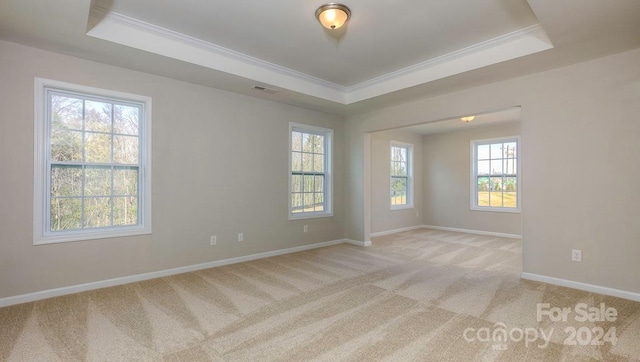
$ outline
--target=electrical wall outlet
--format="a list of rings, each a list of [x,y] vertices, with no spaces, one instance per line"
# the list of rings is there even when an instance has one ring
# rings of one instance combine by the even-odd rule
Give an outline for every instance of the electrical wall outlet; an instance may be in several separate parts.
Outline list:
[[[581,262],[582,260],[582,251],[577,249],[572,249],[571,258],[572,256],[572,261]]]
[[[244,236],[243,232],[239,232],[241,233],[238,233],[238,241],[244,241]]]
[[[213,235],[215,236],[210,236],[210,245],[213,246],[217,245],[217,236]]]
[[[308,232],[308,225],[304,225],[303,228],[303,232],[306,233]]]

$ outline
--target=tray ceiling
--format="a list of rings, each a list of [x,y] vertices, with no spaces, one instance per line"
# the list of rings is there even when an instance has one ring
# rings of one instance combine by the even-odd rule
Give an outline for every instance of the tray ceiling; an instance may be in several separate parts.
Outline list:
[[[640,47],[640,0],[598,0],[432,0],[344,0],[354,13],[346,28],[333,32],[323,29],[314,17],[314,11],[323,1],[248,0],[231,2],[192,0],[5,0],[0,3],[0,39],[73,56],[270,100],[342,115],[357,114],[379,108],[555,68]],[[267,91],[256,91],[255,86],[264,87]]]

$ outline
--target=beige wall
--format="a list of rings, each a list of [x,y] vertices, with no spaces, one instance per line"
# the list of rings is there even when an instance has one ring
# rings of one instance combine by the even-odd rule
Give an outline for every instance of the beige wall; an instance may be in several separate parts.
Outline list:
[[[640,293],[640,237],[639,213],[640,153],[640,49],[537,74],[455,92],[348,118],[346,124],[338,117],[16,45],[0,41],[0,98],[2,102],[0,129],[0,297],[136,274],[346,237],[355,240],[368,240],[371,230],[371,136],[369,132],[522,105],[521,133],[523,146],[523,233],[524,271]],[[33,78],[37,76],[153,97],[153,235],[38,246],[32,246],[33,116]],[[291,222],[287,221],[287,210],[287,126],[291,120],[335,129],[335,154],[346,157],[335,157],[334,217]],[[570,262],[570,249],[583,249],[583,263]],[[211,234],[218,234],[218,247],[207,245]],[[237,232],[244,231],[246,242],[233,242]],[[310,226],[309,234],[301,233],[304,223]],[[258,174],[262,178],[259,187],[252,181]]]
[[[0,41],[0,97],[2,104],[0,124],[0,264],[0,298],[49,289],[183,266],[314,243],[344,238],[343,187],[344,157],[334,157],[334,216],[329,218],[287,221],[288,125],[291,121],[335,129],[334,155],[344,155],[344,121],[339,117],[92,62]],[[34,77],[40,77],[153,97],[152,143],[153,235],[96,240],[37,246],[32,246],[33,160],[33,115]],[[218,246],[209,246],[209,235],[218,236]],[[236,242],[237,232],[244,232],[245,242]],[[309,233],[303,234],[303,224],[309,225]]]
[[[506,124],[424,136],[423,152],[424,168],[423,174],[424,196],[423,208],[424,224],[428,225],[521,235],[521,213],[490,212],[470,210],[471,178],[471,155],[470,144],[471,140],[486,139],[508,136],[520,135],[520,126],[518,122],[511,122]]]
[[[540,73],[424,99],[370,113],[349,117],[346,122],[350,171],[346,173],[347,191],[362,189],[364,192],[348,192],[346,235],[353,239],[367,240],[370,230],[365,223],[369,175],[365,174],[365,133],[373,131],[517,106],[522,106],[521,134],[523,153],[523,268],[525,272],[640,293],[640,226],[638,222],[640,199],[637,189],[640,184],[640,121],[640,49]],[[570,253],[573,248],[583,250],[583,263],[571,262]]]
[[[423,191],[422,182],[423,167],[422,152],[422,136],[402,130],[391,130],[389,131],[376,132],[371,135],[371,172],[372,178],[371,228],[372,232],[383,232],[422,224]],[[390,141],[397,141],[413,145],[413,176],[414,204],[412,208],[391,210],[390,205]]]

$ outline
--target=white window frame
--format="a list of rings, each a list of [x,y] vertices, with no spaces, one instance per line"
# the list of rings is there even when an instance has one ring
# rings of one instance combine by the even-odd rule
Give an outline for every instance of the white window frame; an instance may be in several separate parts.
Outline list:
[[[288,173],[288,216],[289,220],[295,220],[315,218],[328,217],[333,216],[333,211],[332,204],[333,196],[332,192],[333,188],[332,166],[333,144],[333,130],[325,128],[297,123],[289,122]],[[294,131],[320,135],[325,136],[325,155],[324,159],[325,163],[324,168],[325,172],[324,189],[324,211],[320,211],[293,213],[292,206],[292,135]]]
[[[413,144],[390,140],[389,156],[390,158],[388,163],[389,167],[389,194],[390,210],[414,209],[414,181],[413,172],[414,166],[413,162],[414,158],[413,154],[414,148]],[[391,205],[391,184],[393,178],[391,174],[391,156],[393,147],[402,148],[407,148],[407,203],[400,205]]]
[[[470,187],[470,210],[475,211],[503,212],[510,213],[520,213],[521,211],[522,190],[521,186],[522,182],[521,161],[521,140],[520,136],[506,136],[508,137],[503,137],[487,139],[471,140],[470,143],[471,154]],[[517,147],[516,154],[517,165],[516,170],[516,190],[517,204],[516,208],[485,206],[478,206],[477,191],[477,176],[478,178],[477,171],[477,147],[481,145],[500,143],[508,143],[511,142],[516,142]]]
[[[150,97],[102,89],[42,78],[35,78],[34,85],[34,194],[33,207],[33,244],[37,245],[128,236],[147,234],[151,234],[151,117],[152,101]],[[50,173],[49,160],[50,128],[48,119],[49,109],[47,95],[47,89],[78,94],[83,97],[97,96],[103,98],[140,104],[143,109],[138,132],[140,139],[138,199],[139,216],[137,225],[127,226],[120,226],[62,231],[49,231],[50,225]]]

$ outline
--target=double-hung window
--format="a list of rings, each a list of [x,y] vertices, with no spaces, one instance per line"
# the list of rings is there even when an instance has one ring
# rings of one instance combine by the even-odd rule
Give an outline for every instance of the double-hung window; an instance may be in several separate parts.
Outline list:
[[[104,90],[37,78],[36,83],[34,214],[34,243],[39,244],[144,234],[151,233],[150,184],[150,120],[151,98]]]
[[[296,219],[332,216],[332,171],[331,158],[333,130],[294,123],[290,123],[289,136],[290,151],[289,174],[289,219]]]
[[[520,140],[518,136],[503,138],[471,141],[472,156],[471,161],[471,210],[478,210],[512,212],[519,212],[521,200],[520,189],[520,172],[519,151]]]
[[[403,209],[413,207],[413,145],[394,141],[391,141],[390,154],[390,199],[391,209]]]

